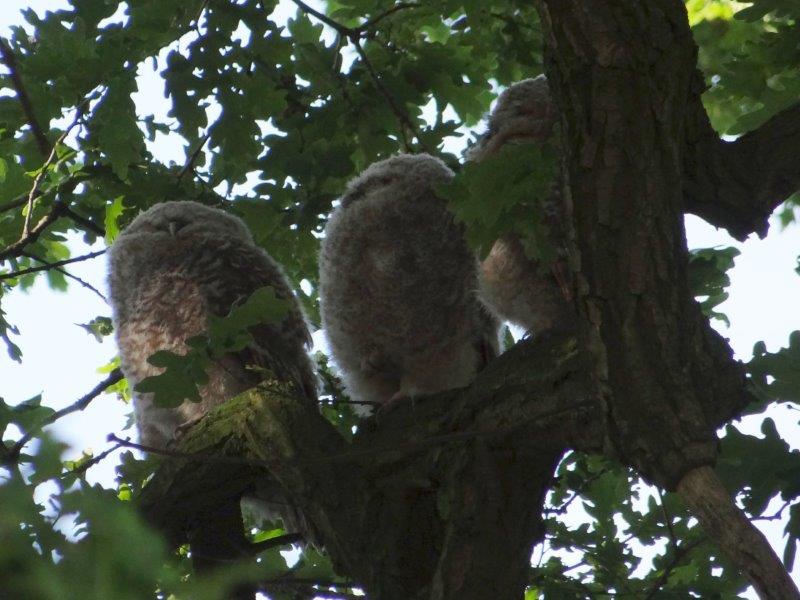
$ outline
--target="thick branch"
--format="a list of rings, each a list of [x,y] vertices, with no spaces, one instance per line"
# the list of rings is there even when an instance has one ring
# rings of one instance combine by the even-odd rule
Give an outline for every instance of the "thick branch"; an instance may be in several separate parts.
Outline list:
[[[762,533],[750,522],[736,505],[711,467],[701,467],[687,474],[678,485],[678,491],[709,537],[714,540],[726,555],[745,572],[761,598],[772,600],[798,600],[800,594],[790,576]]]
[[[178,445],[184,457],[166,461],[143,491],[138,503],[148,519],[174,543],[185,541],[190,520],[247,493],[259,478],[270,477],[279,482],[313,523],[338,569],[366,587],[372,598],[459,598],[516,597],[524,587],[531,547],[542,536],[541,513],[543,497],[551,479],[553,467],[569,442],[588,448],[599,446],[597,405],[587,394],[573,338],[565,337],[518,345],[489,366],[470,389],[453,391],[403,405],[376,422],[366,422],[350,446],[316,410],[266,383],[210,412]],[[195,454],[240,459],[221,470],[217,461],[190,457]],[[502,578],[488,576],[502,571]]]
[[[684,189],[687,211],[701,217],[713,225],[726,228],[736,239],[743,240],[753,232],[764,238],[768,229],[768,219],[774,209],[800,188],[800,104],[795,105],[776,115],[756,129],[731,142],[722,141],[712,128],[698,96],[690,108],[687,126],[687,146],[684,165]]]

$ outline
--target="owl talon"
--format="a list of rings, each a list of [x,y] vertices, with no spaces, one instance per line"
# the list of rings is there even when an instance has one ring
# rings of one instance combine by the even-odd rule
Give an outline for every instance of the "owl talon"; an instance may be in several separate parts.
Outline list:
[[[174,441],[177,442],[183,438],[183,436],[187,434],[189,430],[197,424],[203,417],[203,415],[200,415],[182,423],[175,428],[173,436]]]
[[[379,406],[375,413],[376,421],[380,422],[381,418],[385,418],[388,414],[398,408],[402,404],[407,401],[411,402],[412,411],[413,411],[415,402],[413,396],[407,395],[400,389],[385,402]]]

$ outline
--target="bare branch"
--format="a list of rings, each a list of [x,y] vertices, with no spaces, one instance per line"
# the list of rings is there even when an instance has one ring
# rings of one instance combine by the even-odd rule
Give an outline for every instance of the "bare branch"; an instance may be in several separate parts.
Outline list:
[[[331,27],[341,34],[351,38],[356,34],[355,30],[335,21],[323,13],[318,11],[301,0],[291,0],[296,5],[305,13],[313,16],[323,23]]]
[[[24,221],[21,239],[26,238],[30,232],[30,223],[33,211],[33,203],[38,194],[38,189],[49,168],[57,158],[57,148],[67,134],[70,128],[68,128],[51,148],[44,163],[35,178],[27,199],[27,210]]]
[[[83,228],[96,234],[101,237],[105,237],[105,229],[87,218],[79,214],[72,209],[68,207],[64,211],[64,215],[68,217]]]
[[[0,39],[0,54],[4,63],[9,70],[11,80],[24,113],[42,155],[47,156],[51,150],[51,146],[43,129],[37,119],[30,99],[21,77],[15,55],[6,40]]]
[[[347,584],[303,578],[277,577],[276,578],[259,582],[258,587],[260,592],[267,594],[273,593],[277,590],[289,588],[296,594],[304,593],[303,597],[314,598],[321,598],[333,600],[364,600],[364,595],[361,596],[338,590],[356,587],[355,584]],[[320,587],[325,588],[339,588],[335,591],[327,590],[321,590]]]
[[[235,465],[243,465],[255,467],[264,467],[265,463],[263,461],[237,457],[200,453],[190,453],[156,447],[139,443],[133,442],[128,438],[121,438],[112,433],[107,436],[108,441],[117,443],[124,447],[134,449],[151,454],[203,463],[215,463]]]
[[[196,161],[210,137],[211,131],[209,130],[202,138],[200,142],[192,154],[188,158],[185,164],[178,175],[177,180],[179,183],[187,172],[192,169]]]
[[[6,212],[13,209],[17,208],[26,204],[28,200],[28,192],[4,204],[0,205],[0,213]]]
[[[704,219],[713,225],[726,228],[736,239],[743,240],[752,233],[764,237],[768,229],[768,219],[774,209],[800,188],[800,104],[795,105],[776,115],[756,129],[731,142],[722,141],[711,126],[704,108],[698,97],[693,104],[687,124],[687,145],[684,166],[684,192],[687,211]]]
[[[406,127],[412,131],[421,142],[420,137],[408,115],[397,103],[392,95],[384,85],[371,63],[358,39],[353,40],[357,52],[379,91],[384,97],[397,118],[403,145],[405,150],[409,152],[413,151],[405,132]]]
[[[384,97],[397,118],[403,147],[408,152],[413,152],[413,148],[407,138],[406,128],[413,133],[425,151],[425,148],[415,125],[411,120],[408,114],[398,103],[383,83],[366,54],[361,43],[362,34],[381,20],[400,10],[419,7],[420,5],[412,3],[401,3],[388,10],[384,13],[373,18],[356,28],[351,28],[339,23],[300,0],[292,0],[301,10],[336,30],[339,34],[346,37],[352,41],[360,58],[379,91]]]
[[[674,548],[674,553],[672,559],[652,586],[644,600],[649,600],[655,597],[668,580],[675,568],[680,565],[683,560],[695,549],[707,541],[707,538],[702,537],[693,541]]]
[[[382,20],[402,10],[419,8],[423,5],[416,3],[410,3],[400,2],[391,8],[380,14],[366,21],[353,30],[359,34],[364,33],[373,27]]]
[[[656,487],[659,498],[659,503],[664,519],[665,525],[668,531],[671,544],[674,550],[678,551],[678,542],[672,523],[672,517],[667,510],[663,493],[660,487]]]
[[[69,476],[75,476],[83,474],[90,468],[100,463],[111,454],[123,447],[121,444],[116,444],[101,453],[82,463],[75,468],[65,472],[58,476],[62,479]]]
[[[51,263],[32,254],[26,252],[22,255],[34,260],[43,263],[44,267],[33,267],[24,271],[31,272],[52,269],[75,281],[85,288],[94,293],[107,304],[107,298],[96,288],[81,278],[67,271],[54,263]],[[94,253],[62,261],[67,263],[78,262],[105,253],[105,250]],[[0,274],[0,280],[9,276],[19,276],[22,272],[18,271],[11,274]]]
[[[107,250],[101,250],[87,254],[53,262],[49,262],[34,255],[26,254],[26,256],[43,264],[37,267],[32,267],[7,273],[0,274],[0,280],[5,279],[14,278],[25,275],[42,271],[46,271],[52,269],[75,263],[81,262],[95,258],[104,254]],[[71,274],[61,271],[66,275],[73,277]]]
[[[9,451],[9,458],[16,460],[24,446],[43,428],[55,422],[66,415],[83,410],[88,407],[91,402],[105,391],[110,386],[120,381],[123,377],[122,373],[120,369],[115,369],[102,381],[98,384],[90,391],[72,404],[53,413],[38,424],[33,427],[20,438]]]
[[[251,549],[254,555],[273,548],[301,542],[304,541],[303,535],[299,533],[288,533],[283,535],[274,537],[263,541],[252,544]]]

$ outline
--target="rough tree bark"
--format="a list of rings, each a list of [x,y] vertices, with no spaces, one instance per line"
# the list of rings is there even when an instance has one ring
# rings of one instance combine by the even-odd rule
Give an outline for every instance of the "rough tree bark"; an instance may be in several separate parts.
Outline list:
[[[697,119],[696,48],[689,29],[685,6],[678,0],[588,2],[584,0],[536,0],[546,40],[547,70],[562,117],[567,186],[572,196],[575,254],[578,262],[578,308],[581,315],[580,339],[596,394],[601,399],[605,421],[605,450],[638,470],[648,480],[669,489],[678,489],[701,522],[709,525],[720,520],[719,515],[740,514],[711,468],[716,455],[715,420],[734,404],[746,402],[744,375],[727,344],[713,331],[689,293],[687,277],[687,249],[683,224],[685,167],[687,163],[687,123]],[[762,597],[799,598],[796,587],[765,539],[742,515],[727,522],[736,535],[720,535],[725,528],[707,527],[706,531],[749,577]],[[791,183],[797,183],[797,158],[787,154],[782,138],[776,139],[777,152],[761,157],[757,133],[739,141],[730,150],[759,161],[772,160],[771,168],[781,172],[777,184],[762,176],[765,195],[791,192]],[[774,123],[767,123],[762,131],[775,133]],[[706,147],[710,144],[708,131],[703,131]]]
[[[580,324],[578,337],[556,336],[520,343],[487,367],[470,388],[441,394],[401,408],[360,431],[349,444],[319,415],[267,383],[219,408],[188,433],[180,448],[196,456],[165,463],[138,500],[144,514],[176,544],[186,540],[194,514],[204,513],[245,493],[259,477],[272,476],[288,489],[319,530],[337,569],[362,584],[372,599],[521,598],[531,549],[542,537],[541,505],[559,457],[569,448],[608,454],[637,469],[647,480],[681,493],[708,533],[744,571],[764,598],[798,598],[797,590],[764,539],[742,516],[711,470],[716,454],[716,428],[736,415],[750,399],[741,365],[734,361],[728,344],[708,326],[688,288],[683,214],[689,209],[740,236],[765,231],[766,214],[800,184],[800,159],[782,131],[798,133],[800,108],[791,109],[735,143],[722,142],[710,129],[698,95],[703,91],[685,8],[679,0],[536,0],[546,40],[547,72],[561,114],[565,160],[565,194],[573,207],[572,250]],[[756,178],[730,177],[745,162],[763,167]]]

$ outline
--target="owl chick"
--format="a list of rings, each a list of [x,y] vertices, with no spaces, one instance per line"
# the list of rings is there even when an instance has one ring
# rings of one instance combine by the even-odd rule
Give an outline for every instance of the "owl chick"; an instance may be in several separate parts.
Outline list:
[[[447,183],[454,176],[448,167],[436,157],[421,155],[398,155],[372,165],[350,183],[326,227],[320,255],[320,294],[322,321],[335,364],[340,368],[346,389],[354,400],[381,405],[403,397],[412,397],[465,386],[499,349],[498,323],[477,298],[478,262],[464,240],[463,230],[434,192],[435,185]]]
[[[241,220],[225,212],[190,201],[174,201],[156,205],[138,216],[119,236],[110,250],[109,288],[122,369],[132,387],[147,377],[159,374],[161,369],[150,364],[147,358],[160,349],[182,354],[189,350],[185,340],[206,331],[209,315],[226,315],[234,305],[260,287],[271,286],[277,297],[288,301],[290,310],[280,323],[261,324],[249,329],[254,341],[242,351],[224,356],[209,367],[208,383],[200,388],[201,402],[185,401],[175,409],[154,406],[152,394],[134,392],[133,405],[141,442],[152,447],[165,448],[178,437],[178,432],[201,417],[212,408],[255,385],[263,376],[247,365],[270,369],[278,379],[292,383],[300,401],[316,402],[315,374],[305,349],[310,343],[310,336],[302,312],[279,265],[253,242],[250,232]],[[302,527],[302,519],[292,509],[281,512],[287,525]]]
[[[571,277],[566,264],[565,233],[566,216],[557,180],[548,198],[543,201],[544,221],[550,234],[550,241],[559,256],[551,265],[544,265],[527,257],[520,239],[514,234],[507,234],[498,239],[481,265],[481,295],[483,300],[504,319],[539,335],[556,330],[567,330],[573,327],[575,319],[573,310]],[[552,134],[558,115],[550,95],[546,77],[540,76],[515,83],[501,94],[489,118],[487,134],[467,154],[467,160],[480,161],[494,155],[507,144],[530,142],[544,143]]]

